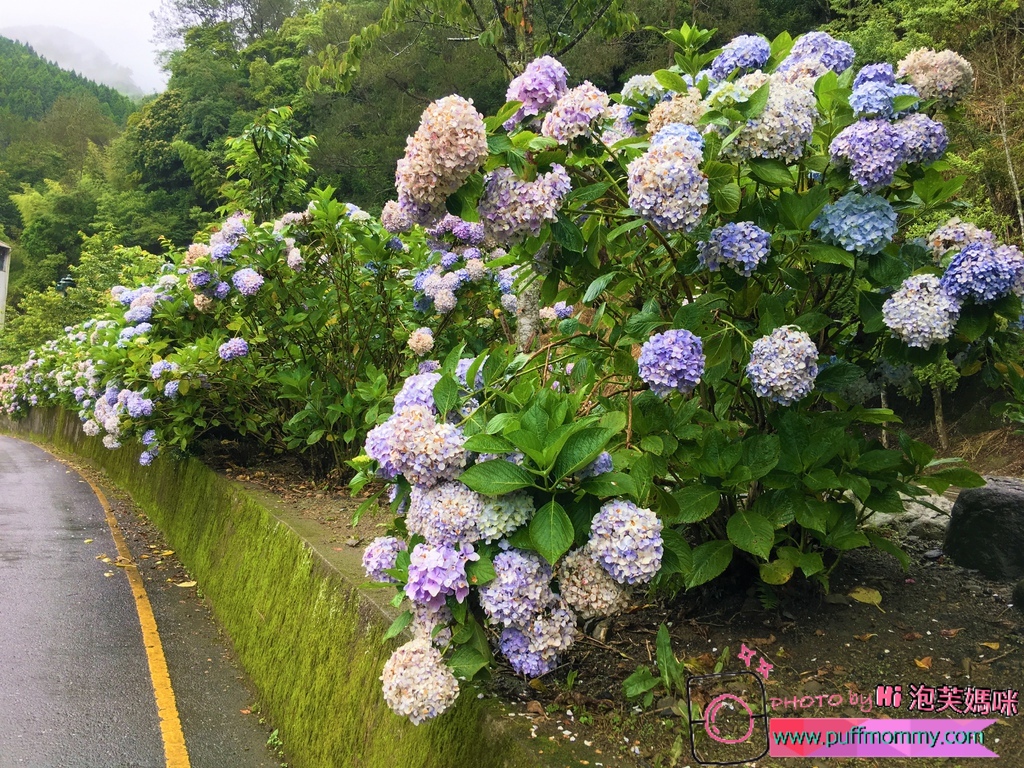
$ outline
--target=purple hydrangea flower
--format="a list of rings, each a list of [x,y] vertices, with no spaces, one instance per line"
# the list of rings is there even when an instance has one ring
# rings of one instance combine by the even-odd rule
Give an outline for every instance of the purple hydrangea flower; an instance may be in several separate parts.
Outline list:
[[[444,603],[446,595],[453,595],[459,603],[463,602],[469,594],[469,587],[465,570],[466,562],[479,560],[479,555],[475,553],[471,545],[466,545],[457,550],[450,544],[435,546],[422,543],[416,545],[410,556],[408,580],[405,589],[406,594],[414,603],[427,605],[438,610]]]
[[[125,404],[126,411],[131,418],[139,418],[152,415],[153,409],[153,404],[152,400],[145,398],[140,393],[131,392],[126,399]]]
[[[526,117],[539,115],[543,111],[555,105],[567,90],[567,70],[563,65],[551,56],[543,56],[529,63],[523,73],[512,80],[506,94],[506,102],[519,101],[522,105],[513,116],[505,124],[506,130],[510,131]]]
[[[210,258],[215,261],[225,261],[230,258],[231,253],[236,249],[236,243],[227,241],[222,241],[211,246],[210,253]]]
[[[433,646],[429,638],[418,636],[398,649],[385,664],[381,675],[383,695],[388,706],[398,715],[406,717],[415,725],[438,716],[449,708],[457,697],[459,690],[458,682],[451,670],[445,663],[439,650]]]
[[[612,471],[614,467],[613,458],[609,452],[603,451],[595,460],[581,470],[576,476],[581,480],[591,477],[595,477]]]
[[[903,140],[905,161],[913,163],[923,163],[938,160],[945,152],[949,143],[949,139],[944,125],[922,114],[913,114],[898,120],[895,124],[895,128]]]
[[[555,221],[562,201],[571,189],[571,182],[564,167],[555,163],[548,173],[540,174],[532,182],[519,179],[511,169],[503,166],[488,174],[484,182],[484,191],[478,204],[478,210],[486,232],[499,242],[506,244],[518,243],[529,235],[538,235],[544,223]]]
[[[712,231],[707,242],[698,243],[698,257],[702,265],[712,271],[719,271],[723,265],[731,267],[735,271],[745,276],[750,276],[768,258],[771,242],[771,235],[750,222],[740,222],[727,224]]]
[[[613,500],[604,504],[592,521],[589,547],[593,558],[620,584],[636,584],[649,582],[660,569],[663,552],[662,523],[651,510],[642,508],[629,501]]]
[[[149,446],[156,442],[157,438],[155,430],[151,429],[146,431],[143,435],[141,439],[142,445]]]
[[[712,62],[710,69],[712,76],[719,80],[726,79],[735,69],[759,69],[767,62],[770,55],[770,45],[767,39],[759,35],[741,35],[729,42]]]
[[[187,280],[187,285],[192,291],[196,291],[202,288],[208,284],[212,278],[211,272],[204,270],[189,273]]]
[[[820,62],[824,67],[840,74],[852,65],[856,56],[854,48],[848,42],[836,40],[826,33],[817,31],[811,31],[798,38],[787,57],[776,70],[784,73],[791,69],[798,67],[805,61],[811,61]]]
[[[213,291],[213,297],[218,300],[223,300],[229,295],[231,288],[230,284],[224,281],[220,281],[215,287]]]
[[[877,81],[868,81],[859,86],[854,88],[849,101],[856,117],[882,117],[889,118],[893,116],[895,112],[894,100],[899,96],[918,96],[917,92],[910,86],[902,84],[889,85]]]
[[[239,270],[232,276],[232,282],[237,290],[245,296],[252,296],[256,294],[264,282],[264,278],[257,272],[254,269],[246,267]]]
[[[493,561],[496,578],[480,589],[480,603],[488,617],[493,621],[516,626],[521,626],[550,606],[556,599],[550,585],[552,574],[551,567],[537,554],[511,549],[497,554]]]
[[[639,376],[658,396],[665,397],[674,391],[684,394],[691,393],[697,385],[704,371],[705,363],[701,339],[685,329],[675,329],[653,335],[643,344],[638,360]]]
[[[905,160],[905,143],[903,135],[887,120],[881,119],[859,120],[845,128],[833,140],[830,146],[830,154],[834,162],[849,165],[851,177],[867,192],[878,190],[892,183],[896,172]]]
[[[692,146],[681,138],[666,144],[651,148],[644,154],[632,161],[628,167],[629,204],[639,214],[663,231],[690,231],[695,228],[706,211],[709,203],[708,180],[699,167],[700,158],[693,153]]]
[[[861,195],[851,192],[832,204],[827,205],[811,225],[824,242],[842,247],[851,252],[870,254],[878,253],[890,242],[897,232],[897,214],[885,198],[877,195]]]
[[[565,301],[557,301],[553,307],[556,318],[562,320],[571,318],[574,312],[574,308],[570,305],[567,305]]]
[[[545,117],[541,130],[542,135],[556,140],[561,144],[566,144],[575,138],[588,135],[593,127],[603,116],[610,103],[609,96],[587,80],[580,85],[570,90],[563,95]]]
[[[557,656],[546,657],[539,652],[531,650],[529,638],[519,629],[512,627],[507,627],[502,632],[499,642],[499,649],[502,654],[509,662],[515,672],[530,678],[538,678],[552,671],[557,667],[558,661]]]
[[[783,326],[754,342],[750,360],[746,371],[756,395],[784,405],[795,403],[811,392],[818,372],[817,360],[818,350],[808,335],[794,326]]]
[[[436,413],[435,403],[433,397],[433,387],[441,380],[441,375],[437,373],[426,373],[410,375],[404,382],[402,389],[395,395],[394,408],[395,412],[411,405],[421,405]]]
[[[171,373],[176,372],[179,368],[178,364],[170,361],[162,360],[153,364],[150,369],[150,375],[153,380],[156,380],[160,378],[166,373]]]
[[[249,353],[249,345],[244,339],[236,337],[229,340],[221,345],[218,350],[219,357],[224,361],[228,361],[245,356]]]
[[[139,464],[143,466],[150,466],[157,455],[157,451],[151,450],[146,450],[141,453],[139,457]]]
[[[406,526],[410,533],[421,535],[430,544],[439,545],[447,543],[457,543],[472,544],[481,538],[480,524],[485,498],[458,481],[440,482],[431,488],[412,487],[406,519]]]
[[[165,397],[173,400],[177,398],[180,383],[178,380],[174,380],[167,383],[164,387],[163,393]]]
[[[387,570],[395,568],[399,552],[407,550],[407,542],[392,536],[376,537],[363,552],[362,562],[367,578],[377,582],[386,583],[398,583],[397,579],[386,573]]]

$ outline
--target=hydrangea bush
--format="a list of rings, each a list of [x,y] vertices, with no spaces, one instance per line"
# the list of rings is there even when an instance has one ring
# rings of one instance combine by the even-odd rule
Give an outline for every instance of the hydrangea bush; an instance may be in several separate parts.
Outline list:
[[[899,433],[899,420],[864,383],[950,358],[975,371],[999,364],[994,352],[1021,313],[1024,267],[1018,250],[955,218],[923,242],[901,235],[903,224],[947,209],[960,184],[944,162],[946,114],[963,95],[968,64],[949,51],[853,71],[853,48],[820,32],[793,39],[740,38],[719,51],[705,51],[711,33],[686,25],[665,35],[678,49],[673,67],[630,79],[620,94],[603,94],[589,82],[572,88],[572,75],[550,58],[539,60],[514,82],[503,110],[482,120],[489,150],[446,202],[447,215],[484,225],[480,251],[499,244],[515,280],[500,277],[508,323],[524,312],[525,284],[539,285],[542,331],[518,346],[434,335],[427,362],[400,388],[391,417],[369,435],[353,486],[377,488],[363,509],[388,492],[395,517],[367,555],[367,576],[396,587],[395,606],[409,605],[387,634],[410,630],[417,648],[438,647],[430,663],[449,666],[458,682],[470,679],[498,661],[531,678],[555,670],[573,641],[576,621],[623,611],[647,589],[688,590],[720,576],[736,560],[751,563],[769,590],[800,576],[827,585],[842,552],[872,545],[906,561],[897,546],[863,525],[874,512],[899,513],[905,497],[980,483],[980,477],[900,433],[896,448],[882,445],[882,429]],[[415,712],[440,713],[452,698],[448,685],[416,688],[418,679],[449,679],[418,666],[407,690],[424,691]],[[449,257],[437,269],[457,270],[465,257]],[[383,677],[387,690],[394,686],[391,664]]]

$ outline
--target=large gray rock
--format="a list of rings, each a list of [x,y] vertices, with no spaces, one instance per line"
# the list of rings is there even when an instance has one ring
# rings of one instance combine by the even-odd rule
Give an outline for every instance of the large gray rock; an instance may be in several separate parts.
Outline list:
[[[953,507],[943,549],[958,565],[979,570],[991,580],[1012,581],[1024,577],[1024,481],[1014,478],[989,477],[985,487],[961,490]]]

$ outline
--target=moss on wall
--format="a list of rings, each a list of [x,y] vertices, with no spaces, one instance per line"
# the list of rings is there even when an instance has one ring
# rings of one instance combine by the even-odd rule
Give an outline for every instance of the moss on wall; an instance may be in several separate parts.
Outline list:
[[[264,708],[278,726],[294,766],[301,768],[514,768],[538,765],[538,754],[527,746],[519,729],[496,716],[493,701],[480,701],[470,692],[461,696],[456,706],[432,723],[415,726],[389,712],[380,692],[379,672],[395,646],[378,641],[389,619],[381,608],[361,594],[356,582],[326,560],[295,531],[288,518],[194,460],[176,462],[159,458],[151,467],[140,467],[133,451],[106,451],[98,439],[84,436],[73,413],[36,409],[27,419],[15,423],[0,421],[1,430],[51,444],[80,456],[100,468],[140,506],[163,531],[170,545],[199,583],[235,647],[238,656],[261,695]]]

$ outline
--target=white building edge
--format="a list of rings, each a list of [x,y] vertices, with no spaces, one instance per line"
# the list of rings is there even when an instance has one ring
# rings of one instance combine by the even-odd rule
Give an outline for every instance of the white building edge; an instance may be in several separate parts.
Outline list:
[[[10,253],[11,249],[9,245],[0,240],[0,329],[4,328],[8,285],[8,280],[10,268]]]

